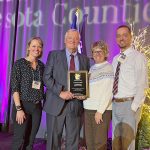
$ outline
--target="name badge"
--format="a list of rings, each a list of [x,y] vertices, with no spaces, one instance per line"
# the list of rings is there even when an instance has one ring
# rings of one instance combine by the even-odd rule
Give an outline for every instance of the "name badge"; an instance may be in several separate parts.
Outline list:
[[[33,80],[32,84],[32,88],[35,89],[40,89],[41,83],[40,81],[35,81]]]
[[[127,60],[126,55],[122,54],[124,55],[120,55],[117,60],[121,63],[123,63]]]

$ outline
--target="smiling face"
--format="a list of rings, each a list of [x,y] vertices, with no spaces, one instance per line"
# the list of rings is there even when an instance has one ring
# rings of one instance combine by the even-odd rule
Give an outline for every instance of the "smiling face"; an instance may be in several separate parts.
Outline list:
[[[101,49],[97,48],[93,50],[93,58],[95,62],[96,63],[100,63],[104,62],[106,57],[104,51]]]
[[[69,30],[66,32],[65,39],[65,43],[66,47],[69,51],[71,53],[75,53],[77,50],[78,45],[80,40],[80,36],[78,31],[76,30]]]
[[[34,39],[30,41],[28,45],[27,52],[28,50],[28,54],[26,54],[30,57],[38,58],[41,57],[42,53],[43,44],[41,40],[35,39]]]
[[[126,27],[122,27],[117,29],[116,39],[117,43],[120,48],[122,52],[129,48],[131,46],[132,38],[131,34],[128,28]]]
[[[103,41],[98,41],[94,43],[93,43],[91,47],[92,51],[92,55],[94,60],[96,64],[101,63],[107,60],[108,54],[108,48],[105,42]]]

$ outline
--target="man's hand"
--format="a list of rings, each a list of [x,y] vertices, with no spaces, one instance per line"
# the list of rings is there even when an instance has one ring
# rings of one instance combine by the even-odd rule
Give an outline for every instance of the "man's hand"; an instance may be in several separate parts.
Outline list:
[[[20,124],[24,124],[23,123],[26,118],[25,114],[23,110],[19,110],[21,111],[17,111],[16,116],[16,122],[17,120],[18,124],[22,125]]]
[[[99,123],[103,122],[102,115],[101,113],[97,112],[95,114],[95,118],[96,124],[101,124]]]
[[[74,97],[74,96],[71,92],[67,91],[61,91],[60,96],[59,94],[60,98],[61,98],[65,100],[73,99]]]

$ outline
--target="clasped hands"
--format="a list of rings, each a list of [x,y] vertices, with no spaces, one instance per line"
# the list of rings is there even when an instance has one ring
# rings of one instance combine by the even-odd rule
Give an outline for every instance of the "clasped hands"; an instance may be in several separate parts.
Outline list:
[[[62,99],[67,100],[74,99],[75,98],[79,100],[85,100],[87,98],[84,96],[76,96],[72,93],[69,91],[61,91],[60,95],[59,95]]]

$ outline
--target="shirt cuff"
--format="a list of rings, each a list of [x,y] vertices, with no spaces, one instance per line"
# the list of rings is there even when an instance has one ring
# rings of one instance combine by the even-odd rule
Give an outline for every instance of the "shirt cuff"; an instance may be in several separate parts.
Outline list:
[[[105,110],[99,109],[96,111],[100,113],[103,114]]]
[[[137,111],[138,107],[135,103],[132,103],[131,106],[131,110],[135,112]]]
[[[17,92],[19,93],[19,89],[18,88],[14,88],[13,90],[12,88],[11,94],[12,92],[12,96],[15,92]]]

